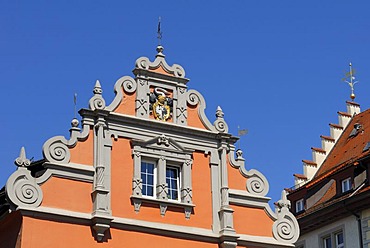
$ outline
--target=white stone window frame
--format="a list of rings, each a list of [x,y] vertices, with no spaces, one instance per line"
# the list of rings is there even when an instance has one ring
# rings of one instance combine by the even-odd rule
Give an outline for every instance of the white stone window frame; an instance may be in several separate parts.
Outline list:
[[[351,190],[352,188],[352,182],[351,177],[349,177],[341,181],[341,192],[344,193],[345,193]]]
[[[319,236],[319,240],[320,244],[319,243],[319,248],[328,248],[325,244],[325,240],[328,239],[332,240],[331,241],[331,247],[334,248],[342,248],[346,247],[345,234],[345,232],[344,225],[341,225],[341,226],[328,230],[323,233],[322,232]],[[339,233],[340,235],[340,232],[343,236],[343,242],[342,244],[338,244],[337,239]]]
[[[298,200],[297,199],[295,206],[296,204],[296,213],[298,213],[304,211],[304,199],[302,198]]]
[[[170,169],[175,169],[177,173],[176,179],[177,195],[177,199],[168,198],[169,201],[181,202],[181,197],[182,179],[182,173],[181,166],[174,165],[170,164],[171,165],[166,164],[166,182],[167,180],[167,169],[172,168]],[[170,194],[170,185],[168,185],[168,197]]]
[[[135,211],[139,214],[142,203],[147,203],[157,205],[159,205],[161,215],[164,216],[167,210],[168,206],[178,208],[184,209],[185,217],[189,219],[192,211],[195,206],[192,201],[192,179],[191,175],[192,161],[192,152],[184,149],[171,139],[163,136],[145,142],[141,141],[132,141],[133,148],[132,150],[134,161],[134,169],[132,193],[131,198],[133,202]],[[157,183],[155,186],[155,196],[153,197],[142,195],[141,162],[142,161],[154,161],[156,164]],[[175,167],[179,168],[179,200],[174,200],[168,199],[168,186],[166,182],[166,168],[167,164],[170,167]],[[154,143],[161,145],[163,140],[166,140],[164,146],[153,146]],[[170,144],[179,149],[174,150],[169,148]]]
[[[156,161],[152,160],[148,160],[146,159],[141,161],[141,165],[140,165],[141,167],[143,162],[144,163],[153,164],[153,194],[152,196],[148,195],[143,195],[142,193],[142,197],[155,198],[156,196],[156,192],[157,176],[157,166]],[[140,169],[140,178],[142,181],[142,179],[141,168]],[[142,186],[143,188],[143,183]]]

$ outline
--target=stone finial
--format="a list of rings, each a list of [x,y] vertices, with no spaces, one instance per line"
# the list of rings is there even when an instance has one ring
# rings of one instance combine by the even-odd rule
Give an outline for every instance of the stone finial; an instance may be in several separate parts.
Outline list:
[[[26,167],[30,165],[31,163],[31,161],[30,160],[26,158],[26,154],[25,149],[23,146],[20,151],[20,153],[19,157],[15,159],[15,165],[17,165],[19,167]]]
[[[71,126],[74,127],[78,127],[79,123],[78,119],[74,118],[73,118],[71,122]]]
[[[96,81],[93,92],[94,94],[98,94],[100,95],[102,94],[102,90],[101,85],[99,81],[100,80],[96,80]]]
[[[164,47],[160,45],[158,45],[156,49],[157,53],[156,57],[165,57],[165,55],[163,53]]]
[[[216,117],[219,118],[223,118],[224,116],[224,114],[220,106],[218,106],[216,110]]]
[[[243,151],[240,149],[239,148],[236,152],[236,158],[237,160],[244,159],[243,156]]]
[[[300,233],[299,225],[296,219],[293,214],[289,210],[290,206],[290,202],[287,198],[287,194],[285,190],[283,190],[281,199],[276,204],[276,209],[277,219],[273,225],[273,235],[275,239],[281,242],[293,244],[298,240]]]
[[[284,211],[288,211],[289,208],[290,210],[291,205],[290,201],[287,198],[287,194],[285,190],[283,190],[281,195],[281,199],[276,203],[277,211],[280,212]]]
[[[94,89],[93,91],[94,95],[89,101],[90,109],[95,110],[97,109],[101,110],[105,108],[105,106],[106,108],[105,101],[102,96],[102,93],[103,91],[100,84],[99,80],[97,80],[95,84]]]
[[[216,110],[216,114],[215,114],[217,119],[216,120],[213,124],[216,130],[222,133],[224,133],[228,132],[228,127],[225,121],[224,120],[224,114],[220,106],[218,106]]]

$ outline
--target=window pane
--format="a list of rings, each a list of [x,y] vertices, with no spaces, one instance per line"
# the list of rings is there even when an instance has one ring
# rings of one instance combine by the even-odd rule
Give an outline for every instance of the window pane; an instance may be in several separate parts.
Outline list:
[[[150,196],[154,196],[154,164],[152,163],[142,162],[141,165],[141,169],[142,189],[142,195]]]
[[[348,178],[342,181],[342,191],[343,193],[349,191],[351,188],[351,180],[352,179]]]
[[[147,195],[149,196],[153,196],[154,195],[153,192],[154,194],[153,190],[153,186],[147,186]]]
[[[297,213],[304,210],[304,203],[303,199],[301,199],[297,201],[296,204],[296,211]]]
[[[149,185],[153,185],[154,183],[154,176],[150,174],[148,174],[147,177],[147,182]]]
[[[147,195],[146,187],[143,186],[142,189],[142,193],[143,195]]]
[[[339,248],[343,248],[344,246],[344,240],[343,233],[341,232],[339,233],[338,233],[334,236],[336,236],[336,247]]]
[[[169,199],[178,200],[178,188],[179,178],[178,176],[179,172],[178,168],[168,167],[166,169],[166,182],[168,185],[168,197]]]
[[[326,237],[328,238],[324,238],[324,248],[332,248],[331,239],[330,237]]]

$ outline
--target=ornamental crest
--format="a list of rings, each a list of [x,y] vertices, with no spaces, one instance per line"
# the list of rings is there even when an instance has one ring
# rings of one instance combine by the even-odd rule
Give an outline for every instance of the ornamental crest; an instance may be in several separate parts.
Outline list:
[[[168,91],[162,88],[157,87],[150,93],[149,97],[150,105],[150,110],[156,120],[166,121],[171,118],[172,115],[173,99],[167,96],[169,95]]]

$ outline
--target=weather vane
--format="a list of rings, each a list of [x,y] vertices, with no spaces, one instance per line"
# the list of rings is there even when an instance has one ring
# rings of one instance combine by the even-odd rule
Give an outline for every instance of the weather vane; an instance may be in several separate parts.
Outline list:
[[[157,36],[158,40],[158,44],[160,47],[161,43],[162,36],[161,27],[161,17],[159,17],[158,24]]]
[[[355,72],[353,68],[352,70],[352,63],[349,63],[350,70],[345,75],[344,81],[349,85],[351,89],[351,93],[350,98],[351,98],[353,102],[355,98],[356,97],[354,93],[354,85],[359,81],[355,81],[355,75],[354,77]]]
[[[244,135],[248,134],[248,129],[240,129],[240,128],[239,124],[237,128],[238,128],[238,136],[239,138]],[[240,149],[240,138],[238,141],[238,149]]]
[[[76,120],[76,114],[77,110],[76,112],[77,98],[77,93],[75,93],[74,96],[74,117]]]

